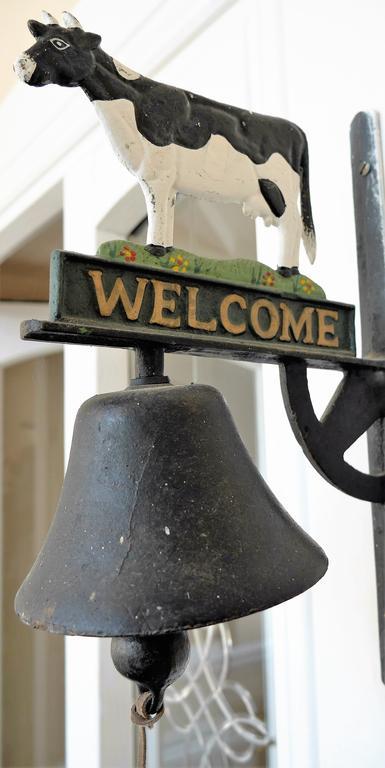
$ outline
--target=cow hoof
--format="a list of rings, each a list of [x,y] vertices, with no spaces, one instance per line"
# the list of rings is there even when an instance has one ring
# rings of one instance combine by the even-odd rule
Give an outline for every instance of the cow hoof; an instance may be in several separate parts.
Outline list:
[[[283,266],[279,266],[278,268],[277,266],[277,271],[281,276],[286,278],[291,277],[297,275],[299,275],[299,270],[297,266],[289,267]]]
[[[164,255],[173,249],[173,246],[165,246],[154,244],[147,244],[144,249],[156,257],[160,257]]]
[[[277,268],[277,272],[278,272],[280,276],[287,278],[291,277],[291,269],[290,267],[280,266],[278,267]]]

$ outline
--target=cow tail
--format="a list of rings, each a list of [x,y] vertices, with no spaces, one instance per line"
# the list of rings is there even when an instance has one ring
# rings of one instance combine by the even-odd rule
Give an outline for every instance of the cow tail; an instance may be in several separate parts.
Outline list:
[[[301,213],[303,228],[302,237],[306,252],[310,262],[314,263],[316,256],[316,237],[312,214],[312,210],[310,197],[309,178],[309,169],[308,148],[306,138],[301,160],[301,177],[300,186],[301,208]]]

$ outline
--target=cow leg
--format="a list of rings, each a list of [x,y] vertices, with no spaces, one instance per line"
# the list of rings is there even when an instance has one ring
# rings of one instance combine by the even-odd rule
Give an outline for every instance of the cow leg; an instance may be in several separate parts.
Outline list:
[[[175,198],[175,190],[161,180],[157,180],[149,184],[143,184],[142,187],[146,201],[148,220],[147,244],[158,246],[165,248],[173,245],[174,212]]]
[[[278,228],[280,236],[279,263],[279,268],[298,268],[299,264],[299,250],[302,232],[302,221],[296,204],[287,206],[284,213],[278,222]]]
[[[176,194],[173,189],[170,194],[167,221],[167,232],[166,234],[167,238],[167,242],[171,245],[173,245],[174,235],[174,222],[175,212]]]

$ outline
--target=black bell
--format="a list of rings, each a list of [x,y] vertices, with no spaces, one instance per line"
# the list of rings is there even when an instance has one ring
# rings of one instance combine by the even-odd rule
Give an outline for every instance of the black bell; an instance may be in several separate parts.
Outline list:
[[[326,555],[283,509],[254,466],[238,434],[229,411],[220,393],[212,387],[199,385],[183,386],[160,385],[135,387],[121,392],[93,397],[81,406],[76,420],[70,458],[58,509],[44,546],[16,598],[16,611],[24,622],[56,633],[101,636],[149,635],[176,631],[238,618],[273,606],[305,591],[321,578],[327,567]]]
[[[161,635],[242,617],[292,598],[315,584],[327,570],[327,559],[321,548],[293,521],[276,499],[253,464],[239,436],[227,406],[219,392],[210,386],[135,385],[124,391],[93,397],[83,404],[77,416],[69,462],[57,513],[39,556],[16,596],[16,612],[25,623],[62,634],[117,637]]]

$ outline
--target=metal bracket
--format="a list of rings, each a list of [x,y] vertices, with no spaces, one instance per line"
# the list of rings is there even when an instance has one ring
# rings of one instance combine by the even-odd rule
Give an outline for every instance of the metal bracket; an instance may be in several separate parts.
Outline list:
[[[294,433],[309,460],[322,476],[339,489],[357,498],[381,503],[385,501],[385,474],[366,474],[354,468],[344,460],[345,451],[378,419],[385,416],[385,371],[361,368],[347,371],[320,421],[315,414],[310,395],[307,376],[307,365],[305,361],[297,360],[285,360],[280,366],[282,392],[287,414]]]
[[[344,377],[321,419],[317,419],[312,405],[307,378],[307,360],[283,359],[281,363],[281,386],[287,414],[295,436],[312,464],[325,478],[339,489],[355,497],[381,505],[385,503],[385,445],[383,437],[385,412],[385,377],[383,368],[385,356],[385,216],[383,173],[379,118],[374,113],[359,113],[352,122],[351,134],[352,167],[361,309],[363,360],[358,360],[354,368],[343,363]],[[356,470],[344,460],[345,451],[364,433],[369,430],[370,475]]]

